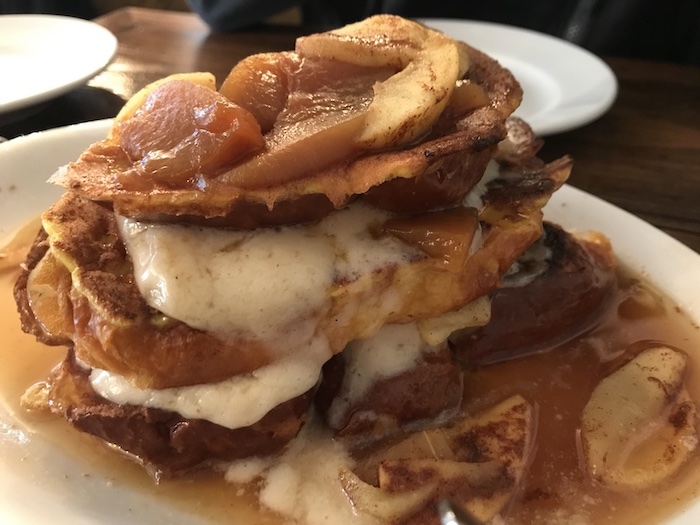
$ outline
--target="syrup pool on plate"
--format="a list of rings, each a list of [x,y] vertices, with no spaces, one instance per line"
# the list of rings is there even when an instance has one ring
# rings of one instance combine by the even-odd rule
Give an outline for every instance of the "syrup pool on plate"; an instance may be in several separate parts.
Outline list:
[[[697,451],[679,475],[649,491],[631,493],[617,492],[590,481],[580,468],[576,437],[582,410],[598,382],[613,370],[622,350],[634,352],[654,340],[683,350],[691,356],[692,365],[688,384],[694,401],[700,400],[700,354],[700,329],[648,284],[623,270],[609,307],[595,327],[572,341],[548,352],[506,361],[465,372],[465,406],[476,411],[514,394],[520,394],[539,407],[536,452],[523,488],[505,520],[509,523],[580,523],[585,524],[656,523],[679,511],[697,497],[700,460]],[[1,421],[7,435],[16,426],[17,438],[11,448],[3,443],[1,453],[15,453],[24,446],[26,455],[11,464],[20,471],[32,465],[30,441],[41,439],[72,458],[85,474],[121,486],[127,486],[197,521],[220,523],[283,523],[281,519],[259,509],[255,499],[261,484],[240,485],[225,482],[220,472],[203,473],[156,485],[139,466],[90,437],[79,433],[64,421],[49,415],[28,414],[20,407],[19,400],[27,387],[46,378],[53,366],[64,357],[64,349],[44,346],[22,332],[12,294],[17,267],[38,226],[36,222],[21,233],[15,242],[2,250],[5,256],[0,262],[0,360],[0,399],[8,407],[11,421]],[[49,472],[48,477],[56,481],[57,487],[65,481],[60,472]],[[306,484],[307,491],[320,490],[310,479]]]

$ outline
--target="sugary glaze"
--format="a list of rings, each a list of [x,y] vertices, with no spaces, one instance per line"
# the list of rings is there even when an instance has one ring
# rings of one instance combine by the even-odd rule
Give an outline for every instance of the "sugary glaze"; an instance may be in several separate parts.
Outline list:
[[[700,400],[700,385],[694,380],[699,372],[700,329],[694,325],[672,304],[658,295],[649,285],[623,272],[611,306],[594,329],[553,351],[466,371],[465,377],[466,410],[476,412],[514,394],[520,394],[539,405],[536,452],[523,493],[509,512],[508,523],[654,523],[680,510],[698,496],[699,457],[695,457],[684,468],[680,477],[650,491],[631,495],[617,494],[594,485],[584,477],[578,463],[575,434],[581,412],[594,386],[619,363],[620,351],[628,346],[634,352],[655,340],[685,350],[692,358],[691,375],[688,382],[693,399]],[[3,335],[0,351],[4,366],[0,368],[0,398],[19,422],[28,424],[32,431],[27,437],[31,440],[47,440],[57,450],[66,451],[86,474],[131,487],[176,508],[216,523],[234,522],[281,523],[273,515],[255,510],[254,497],[260,486],[225,483],[218,474],[203,474],[187,480],[171,481],[156,486],[141,469],[96,441],[73,430],[63,421],[26,414],[19,406],[19,398],[28,386],[45,378],[51,367],[63,357],[63,349],[47,348],[21,332],[10,292],[16,273],[3,268],[0,272],[0,329]],[[20,474],[34,462],[24,460],[15,462]],[[311,483],[299,487],[306,493],[310,491],[320,494],[319,487]],[[61,473],[48,473],[51,483],[64,483]],[[314,460],[319,461],[333,456],[324,448]],[[239,468],[230,471],[229,477],[242,476]],[[33,448],[18,441],[14,446]],[[332,517],[337,510],[331,506],[328,510]],[[273,485],[271,480],[267,487],[267,497]],[[256,472],[254,463],[248,471]]]

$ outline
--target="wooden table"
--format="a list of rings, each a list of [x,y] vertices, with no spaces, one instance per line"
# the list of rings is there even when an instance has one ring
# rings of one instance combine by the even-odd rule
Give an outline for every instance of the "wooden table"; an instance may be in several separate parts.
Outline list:
[[[576,163],[570,183],[633,213],[660,228],[700,253],[700,67],[695,67],[608,57],[607,61],[618,77],[620,84],[618,99],[608,113],[592,124],[576,130],[548,138],[542,153],[543,158],[550,160],[565,153],[572,155]],[[125,100],[147,83],[172,73],[198,70],[213,72],[221,82],[237,61],[253,53],[291,49],[299,30],[288,28],[267,28],[233,34],[213,34],[195,15],[135,8],[124,8],[95,20],[115,34],[120,43],[116,57],[106,70],[90,81],[89,85],[49,103],[39,111],[0,127],[0,135],[9,136],[68,123],[114,116]]]

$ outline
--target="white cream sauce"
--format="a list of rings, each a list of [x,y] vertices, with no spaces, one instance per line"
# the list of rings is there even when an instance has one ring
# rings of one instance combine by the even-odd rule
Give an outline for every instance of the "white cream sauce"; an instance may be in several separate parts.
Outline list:
[[[349,343],[343,352],[345,367],[345,374],[339,391],[328,410],[327,419],[332,428],[339,428],[343,426],[348,410],[363,398],[372,387],[380,380],[397,376],[415,367],[425,353],[436,350],[423,341],[415,323],[385,325],[371,338],[353,341]]]
[[[90,374],[90,381],[95,392],[114,403],[136,405],[172,411],[191,419],[203,419],[231,429],[246,427],[257,422],[275,407],[312,389],[319,380],[321,367],[327,356],[324,347],[303,352],[298,356],[284,358],[247,374],[238,375],[220,382],[165,389],[140,389],[133,386],[123,376],[99,369],[93,369]]]
[[[282,515],[285,523],[312,525],[379,525],[378,521],[367,514],[358,512],[344,492],[340,479],[341,472],[352,469],[355,463],[343,443],[333,438],[331,431],[312,416],[311,421],[304,426],[300,434],[289,446],[282,455],[271,458],[251,458],[232,463],[226,471],[227,481],[244,486],[257,480],[259,487],[258,500],[262,507]]]
[[[92,370],[91,383],[96,392],[114,403],[139,405],[173,411],[187,418],[205,419],[229,428],[245,427],[255,423],[274,407],[307,391],[318,381],[322,364],[332,353],[325,338],[318,333],[316,320],[330,307],[329,292],[334,282],[352,281],[386,267],[425,257],[423,253],[390,236],[376,237],[371,232],[389,217],[388,213],[361,203],[355,203],[313,224],[241,231],[173,224],[146,223],[118,216],[120,232],[134,265],[135,278],[140,291],[150,306],[197,329],[208,331],[225,339],[240,335],[268,342],[272,348],[280,348],[281,359],[252,373],[234,377],[223,382],[159,390],[134,388],[125,378],[104,370]],[[373,338],[352,343],[345,349],[349,376],[330,415],[342,413],[342,407],[360,399],[379,378],[395,376],[413,367],[424,352],[433,350],[421,339],[415,324],[386,326]],[[481,182],[471,198],[478,206],[485,189]],[[498,175],[498,167],[492,162],[487,181]],[[390,290],[384,297],[387,310],[393,308]]]
[[[283,340],[287,348],[305,344],[315,331],[309,326],[296,338],[292,337],[304,322],[318,317],[330,306],[329,291],[335,281],[351,281],[385,267],[425,257],[421,252],[390,236],[375,238],[370,227],[383,223],[389,214],[357,202],[313,224],[255,230],[250,232],[180,225],[144,223],[119,217],[120,231],[134,264],[136,281],[141,292],[150,306],[193,327],[227,338],[239,334],[271,342]]]

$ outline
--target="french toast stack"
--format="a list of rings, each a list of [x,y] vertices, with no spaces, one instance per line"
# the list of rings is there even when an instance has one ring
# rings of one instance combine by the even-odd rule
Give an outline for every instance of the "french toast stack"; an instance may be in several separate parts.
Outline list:
[[[540,145],[526,124],[510,116],[523,96],[516,79],[493,59],[424,26],[392,16],[378,16],[337,30],[299,39],[295,51],[255,55],[237,64],[218,90],[211,74],[179,74],[147,86],[124,106],[107,138],[89,147],[78,160],[60,169],[51,179],[68,191],[42,218],[42,226],[14,291],[25,329],[49,345],[66,345],[68,355],[42,388],[28,391],[26,403],[62,415],[77,428],[112,443],[145,465],[159,479],[220,462],[275,453],[294,439],[315,408],[333,433],[367,442],[458,413],[462,395],[462,372],[447,342],[452,333],[489,322],[489,297],[511,266],[542,235],[542,206],[567,177],[572,163],[567,157],[546,165],[534,157]]]

